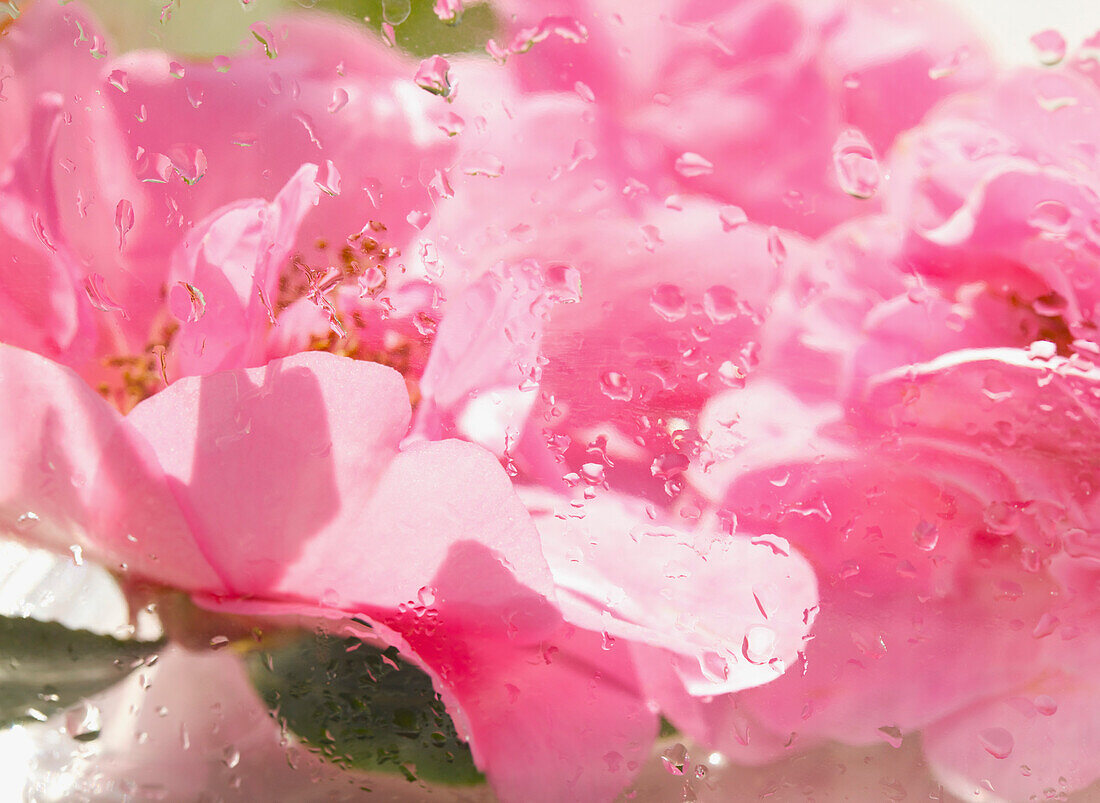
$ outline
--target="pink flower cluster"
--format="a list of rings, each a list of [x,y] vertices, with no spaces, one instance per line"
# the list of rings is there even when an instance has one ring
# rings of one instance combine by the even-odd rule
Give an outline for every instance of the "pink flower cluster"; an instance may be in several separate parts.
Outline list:
[[[40,1],[0,33],[0,531],[65,551],[74,545],[126,578],[183,589],[208,610],[314,618],[333,629],[355,616],[427,672],[498,796],[507,800],[610,799],[629,784],[652,748],[661,714],[686,736],[741,763],[761,762],[828,739],[863,745],[919,733],[935,773],[961,795],[985,788],[1011,801],[1084,787],[1100,776],[1100,531],[1095,488],[1100,481],[1100,152],[1100,42],[1059,66],[998,75],[979,42],[938,5],[861,0],[662,0],[636,8],[604,0],[503,1],[487,53],[414,60],[359,27],[316,13],[264,22],[251,50],[201,63],[150,50],[118,54],[79,5]]]

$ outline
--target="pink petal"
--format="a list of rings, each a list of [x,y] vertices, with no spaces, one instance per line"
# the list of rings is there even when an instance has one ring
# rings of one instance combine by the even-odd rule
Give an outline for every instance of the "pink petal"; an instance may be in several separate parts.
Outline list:
[[[223,587],[193,538],[147,443],[78,376],[42,357],[8,346],[0,346],[0,404],[7,425],[0,436],[0,489],[3,529],[15,537],[36,541],[64,552],[77,545],[86,550],[86,555],[116,568],[123,564],[133,573],[159,582],[196,590],[217,591]]]
[[[1063,794],[1086,787],[1100,776],[1100,708],[1097,704],[1097,690],[1089,677],[1073,680],[1056,675],[1021,689],[1018,694],[988,701],[925,729],[924,748],[934,772],[953,793],[963,798],[990,790],[1001,799],[1012,800],[1043,799],[1051,788]]]
[[[454,430],[457,424],[466,437],[502,453],[509,433],[513,438],[522,430],[526,413],[531,406],[541,370],[537,363],[541,337],[550,306],[544,295],[544,281],[537,265],[523,265],[512,268],[501,266],[480,278],[449,304],[432,345],[431,354],[419,384],[423,401],[417,412],[415,430],[436,437]],[[469,421],[464,427],[460,420],[484,395],[489,406],[504,408],[489,420]],[[504,426],[495,423],[494,419],[505,420]]]
[[[180,331],[174,338],[171,351],[175,370],[186,376],[230,368],[249,367],[261,361],[264,351],[262,340],[270,324],[271,305],[275,303],[279,276],[292,248],[302,220],[321,194],[315,184],[317,166],[304,164],[272,201],[240,201],[213,214],[190,232],[173,255],[172,279],[196,287],[203,299],[203,310],[183,321]]]
[[[305,588],[318,595],[331,588],[340,607],[357,611],[356,604],[367,603],[378,606],[415,603],[421,589],[430,589],[431,579],[454,550],[474,545],[492,552],[522,587],[550,596],[552,584],[530,518],[496,459],[482,448],[458,440],[415,444],[387,459],[382,453],[374,459],[385,467],[377,478],[360,475],[349,489],[342,492],[359,504],[342,519],[341,528],[332,527],[303,548],[301,558],[289,566],[279,586],[287,593],[302,593]],[[491,608],[499,603],[491,582],[474,572],[463,575],[462,593]],[[416,544],[415,553],[409,553],[409,544]]]
[[[296,577],[297,584],[282,580],[311,540],[328,541],[341,557],[329,566],[338,573],[346,567],[348,549],[364,547],[355,527],[363,503],[384,473],[408,424],[409,406],[405,385],[397,373],[378,364],[357,362],[322,353],[305,353],[258,368],[183,379],[135,407],[126,421],[151,443],[172,483],[174,493],[205,553],[236,594],[269,594],[279,590],[291,595],[320,599],[329,586],[324,575]],[[354,592],[365,594],[371,590],[363,585]]]
[[[671,661],[690,695],[705,696],[726,693],[772,681],[786,670],[803,648],[817,602],[816,583],[812,568],[796,553],[784,554],[767,540],[726,536],[716,528],[701,526],[694,531],[680,530],[653,520],[642,501],[604,495],[578,508],[549,497],[533,508],[564,615],[572,623],[628,641],[660,648],[646,653],[648,661]]]
[[[278,59],[268,59],[259,47],[231,59],[228,70],[220,71],[208,63],[184,61],[182,77],[175,77],[169,54],[150,51],[130,52],[108,65],[127,74],[129,91],[106,93],[111,111],[125,135],[130,154],[141,148],[151,161],[180,147],[202,151],[208,167],[195,186],[187,186],[172,173],[167,183],[153,186],[151,196],[159,209],[169,201],[179,209],[178,222],[151,222],[156,230],[190,224],[239,198],[271,198],[305,162],[332,163],[341,178],[340,196],[322,199],[323,214],[312,216],[301,232],[300,251],[311,258],[323,252],[316,245],[321,238],[338,250],[344,238],[360,230],[369,219],[385,225],[387,246],[400,246],[412,229],[405,220],[410,209],[428,209],[430,201],[425,185],[435,165],[444,168],[450,148],[446,136],[427,121],[427,109],[432,98],[411,84],[416,65],[353,22],[326,15],[300,14],[269,21],[278,42]],[[143,108],[145,123],[131,123]],[[333,111],[335,97],[349,99]]]
[[[625,646],[606,648],[601,635],[565,625],[545,599],[523,587],[490,551],[475,543],[456,544],[430,583],[434,597],[427,617],[410,612],[383,622],[402,636],[405,651],[433,674],[437,687],[459,727],[469,738],[475,759],[503,801],[609,800],[632,780],[648,753],[656,731],[656,716],[644,703]]]
[[[63,99],[54,93],[44,93],[34,103],[26,142],[4,172],[0,185],[0,234],[3,238],[5,263],[0,270],[0,338],[9,343],[31,349],[54,359],[77,365],[86,358],[96,337],[91,308],[83,287],[84,271],[74,257],[59,223],[58,201],[52,176],[58,132],[62,124]]]

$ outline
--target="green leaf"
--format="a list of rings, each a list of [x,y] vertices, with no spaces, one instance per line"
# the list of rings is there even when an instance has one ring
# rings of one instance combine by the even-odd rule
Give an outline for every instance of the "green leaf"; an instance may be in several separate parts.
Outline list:
[[[357,770],[401,772],[407,779],[467,786],[485,781],[474,763],[468,747],[459,737],[427,674],[399,658],[396,648],[380,649],[355,638],[338,638],[322,634],[313,634],[288,645],[248,655],[249,667],[254,686],[279,719],[311,749],[334,762]]]
[[[0,617],[0,726],[30,719],[40,719],[68,708],[83,699],[113,686],[164,646],[164,642],[125,641],[83,630],[71,630],[55,622],[44,622],[28,618]]]
[[[396,44],[414,55],[425,57],[429,55],[481,51],[488,39],[495,35],[497,24],[490,5],[486,3],[477,4],[469,3],[456,23],[445,23],[434,13],[434,0],[318,0],[316,7],[338,12],[367,23],[374,31],[380,33],[382,23],[387,20],[404,20],[393,23]]]

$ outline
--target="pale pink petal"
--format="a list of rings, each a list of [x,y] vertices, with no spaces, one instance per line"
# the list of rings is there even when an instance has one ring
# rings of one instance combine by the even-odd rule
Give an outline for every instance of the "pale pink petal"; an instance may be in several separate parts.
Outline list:
[[[213,214],[190,232],[173,254],[172,279],[191,296],[198,295],[201,300],[183,307],[181,327],[171,346],[174,372],[185,376],[232,368],[250,367],[262,361],[264,353],[263,338],[271,324],[280,273],[295,241],[300,223],[321,194],[315,185],[316,165],[303,165],[271,203],[262,200],[240,201]]]
[[[377,364],[357,362],[322,353],[306,353],[259,368],[181,379],[136,407],[126,421],[152,444],[199,544],[235,594],[267,594],[284,587],[287,594],[320,600],[329,585],[324,576],[301,577],[301,586],[280,586],[280,582],[311,540],[329,540],[340,557],[328,565],[338,573],[346,568],[349,550],[366,546],[354,528],[364,502],[382,475],[408,425],[409,405],[405,386],[397,372]],[[369,585],[354,590],[369,595]],[[367,552],[358,559],[372,560]]]
[[[64,552],[76,547],[113,568],[125,567],[135,575],[189,589],[219,592],[224,587],[193,538],[149,446],[125,424],[122,418],[78,376],[42,357],[8,346],[0,346],[0,399],[6,424],[0,436],[0,489],[3,529],[17,538],[33,540]]]
[[[62,362],[78,365],[89,355],[96,338],[92,310],[83,285],[84,271],[77,262],[59,225],[59,209],[52,175],[58,132],[63,122],[63,101],[60,95],[46,92],[33,103],[26,141],[0,177],[0,241],[3,245],[4,263],[0,270],[0,336],[5,342],[27,348]]]
[[[552,594],[551,582],[533,524],[503,469],[490,453],[472,444],[455,440],[413,444],[400,454],[392,454],[380,475],[349,477],[340,495],[349,507],[339,521],[304,547],[300,558],[289,563],[278,587],[288,594],[304,594],[307,589],[320,598],[331,588],[337,605],[346,609],[360,603],[395,606],[415,602],[422,589],[430,593],[430,580],[452,551],[467,544],[491,551],[523,587],[548,596]],[[471,570],[460,590],[490,609],[499,604],[489,581]]]
[[[985,702],[927,728],[922,741],[933,771],[951,792],[963,798],[990,791],[999,799],[1016,801],[1050,798],[1049,789],[1060,795],[1090,785],[1100,774],[1100,706],[1096,686],[1091,677],[1069,678],[1055,674],[1045,680],[1023,686],[1013,695]]]
[[[551,304],[546,298],[544,278],[537,265],[527,264],[511,267],[501,265],[480,278],[447,305],[420,382],[422,398],[413,429],[419,434],[435,438],[456,432],[502,454],[509,436],[515,438],[523,428],[525,416],[533,403],[541,370],[538,361],[540,341]]]
[[[645,653],[648,661],[670,661],[689,693],[698,696],[722,694],[773,681],[795,661],[812,622],[817,596],[814,572],[801,556],[776,546],[774,539],[726,535],[714,526],[700,526],[691,531],[671,527],[639,500],[618,496],[602,496],[577,507],[560,499],[535,497],[529,502],[539,527],[544,552],[553,573],[559,602],[567,621],[607,635],[609,641],[623,640],[662,648]]]

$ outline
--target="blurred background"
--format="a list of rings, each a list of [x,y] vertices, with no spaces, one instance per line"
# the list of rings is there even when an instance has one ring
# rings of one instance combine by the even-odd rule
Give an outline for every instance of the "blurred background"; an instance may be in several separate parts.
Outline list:
[[[198,55],[211,55],[235,51],[252,21],[284,10],[310,8],[335,10],[356,18],[368,17],[376,28],[386,19],[396,25],[398,42],[404,44],[417,38],[415,50],[429,49],[437,41],[453,50],[469,49],[491,18],[486,8],[478,10],[472,2],[459,28],[449,29],[431,15],[430,5],[405,0],[88,0],[115,35],[115,41],[128,48],[157,46]],[[1100,3],[1095,0],[946,0],[967,15],[985,33],[993,49],[1005,64],[1022,64],[1036,61],[1035,49],[1028,40],[1034,33],[1053,28],[1062,34],[1071,48],[1100,30]]]

